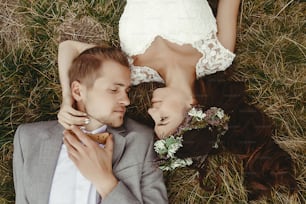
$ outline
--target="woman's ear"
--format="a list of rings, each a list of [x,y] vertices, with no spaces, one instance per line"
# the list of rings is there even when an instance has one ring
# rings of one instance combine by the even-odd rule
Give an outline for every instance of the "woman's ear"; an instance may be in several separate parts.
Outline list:
[[[79,81],[73,81],[71,85],[71,93],[74,100],[78,102],[82,100],[81,93],[81,85]]]

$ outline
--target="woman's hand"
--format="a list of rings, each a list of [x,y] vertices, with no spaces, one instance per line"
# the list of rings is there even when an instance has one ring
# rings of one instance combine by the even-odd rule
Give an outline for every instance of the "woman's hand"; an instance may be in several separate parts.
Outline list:
[[[72,125],[81,126],[88,124],[89,124],[90,120],[86,117],[86,113],[76,110],[72,107],[72,103],[74,102],[64,102],[61,106],[60,110],[57,116],[58,116],[58,120],[59,122],[65,129],[70,130]]]
[[[86,115],[85,113],[75,110],[72,105],[74,101],[71,96],[70,82],[68,75],[69,70],[73,61],[79,54],[87,49],[94,47],[95,45],[75,41],[67,40],[59,44],[58,55],[58,59],[59,73],[62,91],[63,98],[63,102],[60,110],[58,114],[58,119],[60,124],[64,126],[65,129],[71,129],[71,125],[75,125],[80,126],[89,123],[89,119],[85,117]]]
[[[98,143],[97,143],[92,140],[87,136],[76,126],[72,126],[71,131],[64,130],[64,143],[66,146],[69,157],[74,163],[85,178],[92,182],[95,187],[102,197],[104,197],[111,192],[113,188],[117,185],[118,181],[114,175],[112,169],[113,144],[113,140],[111,135],[107,138],[106,143],[104,148],[100,147]]]

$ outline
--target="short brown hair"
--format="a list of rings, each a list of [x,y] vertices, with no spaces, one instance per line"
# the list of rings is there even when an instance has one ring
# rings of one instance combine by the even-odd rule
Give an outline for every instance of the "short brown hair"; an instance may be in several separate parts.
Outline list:
[[[96,79],[101,76],[100,69],[104,62],[108,60],[112,60],[128,68],[129,64],[126,55],[119,48],[109,47],[105,47],[97,46],[86,50],[79,55],[79,56],[74,59],[68,73],[70,84],[74,81],[78,81],[84,83],[88,88],[92,87]]]

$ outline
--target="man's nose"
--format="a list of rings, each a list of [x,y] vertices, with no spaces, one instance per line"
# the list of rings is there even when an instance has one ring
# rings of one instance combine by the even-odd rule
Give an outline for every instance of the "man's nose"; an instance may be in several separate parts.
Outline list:
[[[126,93],[122,94],[122,95],[120,99],[120,104],[124,104],[122,105],[127,106],[130,104],[130,100],[127,93]]]

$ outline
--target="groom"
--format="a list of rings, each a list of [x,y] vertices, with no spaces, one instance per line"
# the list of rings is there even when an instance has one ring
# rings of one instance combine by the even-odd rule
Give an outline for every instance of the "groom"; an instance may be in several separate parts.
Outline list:
[[[124,203],[167,203],[166,191],[161,172],[153,162],[155,156],[153,148],[153,130],[141,125],[130,119],[124,118],[126,107],[130,102],[127,95],[130,85],[130,73],[127,60],[123,53],[115,48],[109,48],[93,47],[82,53],[73,61],[69,74],[71,89],[71,94],[76,103],[78,110],[85,112],[90,119],[90,123],[81,129],[75,126],[69,131],[65,130],[57,121],[47,121],[20,125],[15,133],[13,166],[14,172],[14,182],[16,194],[16,204],[33,203],[42,204],[46,203],[55,204],[65,203],[82,204],[101,203],[105,204]],[[99,144],[84,133],[94,135],[106,130],[111,134],[106,139],[105,144]]]

